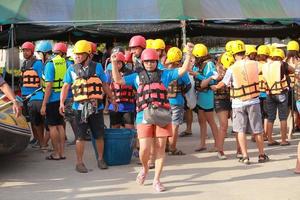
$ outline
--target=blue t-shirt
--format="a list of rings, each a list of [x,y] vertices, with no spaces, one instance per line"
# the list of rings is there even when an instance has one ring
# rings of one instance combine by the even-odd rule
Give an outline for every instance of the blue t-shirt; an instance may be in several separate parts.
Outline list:
[[[169,98],[169,101],[171,105],[179,105],[183,106],[185,101],[183,96],[182,93],[177,93],[176,97],[174,98]],[[183,85],[187,86],[187,85],[191,84],[188,73],[185,73],[183,76],[178,79],[178,85]]]
[[[41,81],[42,78],[43,70],[43,64],[41,60],[36,60],[33,65],[32,67],[33,69],[38,75]],[[27,87],[21,87],[21,92],[22,96],[26,96],[31,94],[40,87],[35,88]],[[44,92],[40,91],[38,92],[30,98],[30,101],[35,100],[43,101],[43,93]]]
[[[69,86],[68,96],[67,94],[67,99],[69,99],[73,98],[72,88],[70,87]],[[74,61],[68,59],[67,62],[67,66],[68,68],[74,64]]]
[[[53,82],[55,78],[55,68],[53,62],[47,62],[47,63],[44,70],[45,82]],[[60,100],[60,92],[56,92],[53,90],[51,90],[51,94],[49,98],[48,103],[53,102],[61,101]],[[69,68],[68,65],[69,67],[69,62],[66,62],[66,67]]]
[[[200,92],[197,92],[197,105],[204,109],[210,109],[214,108],[214,93],[209,87],[208,89]],[[216,68],[213,62],[209,61],[205,66],[201,74],[196,77],[196,79],[203,80],[207,79],[208,78],[213,75],[213,72],[216,72]],[[194,66],[193,71],[198,71],[198,68]],[[210,84],[214,84],[215,81],[211,81]]]
[[[75,70],[73,66],[73,65],[68,68],[65,76],[63,82],[68,84],[72,85],[77,77],[76,72],[75,74]],[[103,70],[103,68],[101,64],[99,63],[97,63],[96,68],[96,74],[100,79],[103,83],[107,83],[107,78]],[[74,102],[72,108],[75,110],[81,110],[83,105],[77,102]],[[104,108],[103,103],[100,103],[98,107],[99,111],[100,110]]]
[[[164,86],[167,88],[171,81],[176,80],[179,78],[178,69],[168,70],[170,69],[164,69],[161,75],[161,80]],[[139,78],[138,73],[135,73],[125,76],[124,77],[125,84],[128,85],[132,86],[137,89],[140,81],[139,82]],[[143,119],[143,111],[141,111],[137,113],[136,120],[136,124],[138,124],[145,123]]]
[[[135,108],[135,104],[133,103],[118,103],[118,112],[134,112]],[[107,80],[107,81],[110,85],[112,81],[112,77],[110,76],[111,74],[111,70],[107,70],[106,74]],[[109,106],[109,110],[113,111],[114,109],[113,105],[110,102]]]

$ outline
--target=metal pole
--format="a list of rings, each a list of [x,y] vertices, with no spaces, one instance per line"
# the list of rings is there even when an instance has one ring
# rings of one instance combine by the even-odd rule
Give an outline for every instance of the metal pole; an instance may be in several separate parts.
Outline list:
[[[12,59],[11,60],[11,66],[12,64],[11,69],[12,80],[12,84],[11,88],[12,86],[12,91],[14,91],[14,48],[13,50],[14,46],[14,24],[11,24],[11,29],[10,27],[11,31],[11,51],[12,49],[11,55],[10,55]]]
[[[184,47],[186,44],[186,21],[185,20],[181,20],[181,24],[182,34],[182,44],[183,42],[182,46]]]

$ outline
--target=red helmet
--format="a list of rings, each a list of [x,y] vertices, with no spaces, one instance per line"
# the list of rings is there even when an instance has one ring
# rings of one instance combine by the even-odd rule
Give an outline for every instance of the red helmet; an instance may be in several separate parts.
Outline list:
[[[27,49],[31,50],[32,54],[34,51],[35,47],[33,43],[31,42],[26,42],[22,44],[21,49],[24,50],[22,49]]]
[[[67,53],[67,45],[65,43],[61,42],[57,43],[56,43],[53,48],[53,52],[58,52],[59,51],[65,54]]]
[[[143,36],[139,35],[135,35],[137,36],[133,36],[130,40],[129,45],[129,47],[140,47],[144,49],[146,48],[146,40]]]
[[[117,52],[116,55],[116,60],[118,61],[125,62],[125,57],[123,53],[121,52]]]
[[[90,42],[92,50],[92,53],[95,54],[96,54],[97,50],[97,45],[95,43],[91,42]]]
[[[157,54],[156,50],[152,49],[146,49],[142,52],[141,56],[141,60],[143,61],[150,60],[157,60],[159,59],[158,52]]]
[[[129,52],[125,52],[125,62],[128,63],[133,63],[132,56],[132,54],[128,51]]]

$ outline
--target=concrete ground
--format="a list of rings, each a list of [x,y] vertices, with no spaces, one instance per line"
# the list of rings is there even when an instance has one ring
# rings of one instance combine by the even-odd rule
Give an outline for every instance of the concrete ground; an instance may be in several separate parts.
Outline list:
[[[90,171],[86,174],[80,174],[75,171],[75,155],[74,146],[66,146],[66,152],[67,160],[51,161],[45,160],[46,154],[29,147],[22,153],[9,157],[0,157],[0,200],[7,200],[76,199],[152,199],[188,199],[253,200],[267,199],[290,200],[300,200],[300,176],[293,173],[295,167],[297,146],[300,134],[295,134],[295,138],[291,142],[291,146],[266,147],[266,152],[271,158],[270,162],[263,164],[257,163],[257,152],[255,144],[248,138],[251,165],[247,166],[238,162],[235,156],[235,138],[231,135],[226,138],[225,149],[228,160],[218,160],[216,153],[203,152],[199,153],[194,152],[199,142],[199,126],[194,121],[193,128],[193,136],[179,139],[178,147],[188,155],[182,156],[166,156],[166,166],[162,175],[162,180],[168,191],[161,193],[155,193],[152,187],[153,171],[149,174],[144,186],[138,186],[135,182],[135,178],[140,167],[136,164],[138,159],[133,159],[130,165],[116,166],[111,167],[107,170],[98,170],[91,143],[86,143],[85,162]],[[279,139],[279,129],[275,127],[275,138]],[[212,136],[208,140],[208,146],[212,147]],[[67,128],[68,136],[72,137],[71,130]],[[184,126],[179,129],[183,130]]]

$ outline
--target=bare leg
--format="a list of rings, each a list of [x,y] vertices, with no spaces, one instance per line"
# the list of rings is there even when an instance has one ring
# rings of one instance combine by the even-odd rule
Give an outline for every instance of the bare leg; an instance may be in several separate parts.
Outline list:
[[[60,158],[59,153],[59,134],[56,126],[50,126],[49,124],[50,136],[53,148],[53,157],[58,158]]]
[[[247,147],[247,143],[246,134],[244,133],[238,133],[238,140],[241,148],[242,154],[244,158],[247,157],[248,157]]]
[[[206,142],[207,132],[207,128],[206,119],[204,111],[200,110],[198,112],[198,120],[200,127],[200,148],[202,148],[206,147]]]
[[[259,150],[259,155],[264,155],[264,145],[263,134],[259,133],[260,134],[254,134],[258,150]]]
[[[178,133],[179,125],[172,124],[172,137],[169,137],[168,139],[170,147],[170,151],[172,151],[176,150],[176,148]]]
[[[299,141],[298,146],[297,159],[295,171],[294,172],[296,173],[300,173],[300,143]]]
[[[84,140],[77,140],[76,143],[76,150],[77,160],[77,164],[82,164],[83,162],[83,157],[85,142]]]
[[[219,120],[219,124],[218,141],[218,150],[220,151],[224,151],[224,143],[225,137],[227,133],[228,125],[228,111],[220,111],[222,112],[218,112],[217,115]]]
[[[102,160],[103,158],[104,145],[104,141],[103,138],[100,138],[96,139],[96,142],[98,154],[98,160]]]
[[[186,121],[186,128],[185,132],[190,133],[192,133],[192,129],[193,115],[193,111],[191,109],[187,109],[185,113]]]
[[[148,164],[149,158],[150,160],[150,155],[151,147],[153,143],[153,138],[141,138],[139,139],[140,147],[139,156],[145,173],[147,174],[149,170]]]
[[[57,126],[57,128],[59,136],[59,153],[61,158],[64,157],[64,153],[65,137],[65,130],[63,126],[61,125],[59,126]]]
[[[155,168],[155,172],[154,181],[160,181],[160,176],[163,169],[163,167],[165,156],[165,147],[167,139],[166,137],[161,137],[163,138],[156,138],[156,153]]]
[[[273,128],[273,122],[269,122],[268,120],[267,126],[267,130],[268,142],[269,144],[274,143],[274,140],[272,136]]]
[[[214,139],[215,144],[214,145],[214,146],[217,150],[218,146],[218,129],[216,123],[215,124],[214,113],[212,112],[205,112],[205,116],[207,121],[210,126]]]
[[[280,120],[281,137],[282,143],[287,143],[287,121],[285,120],[281,121]]]

